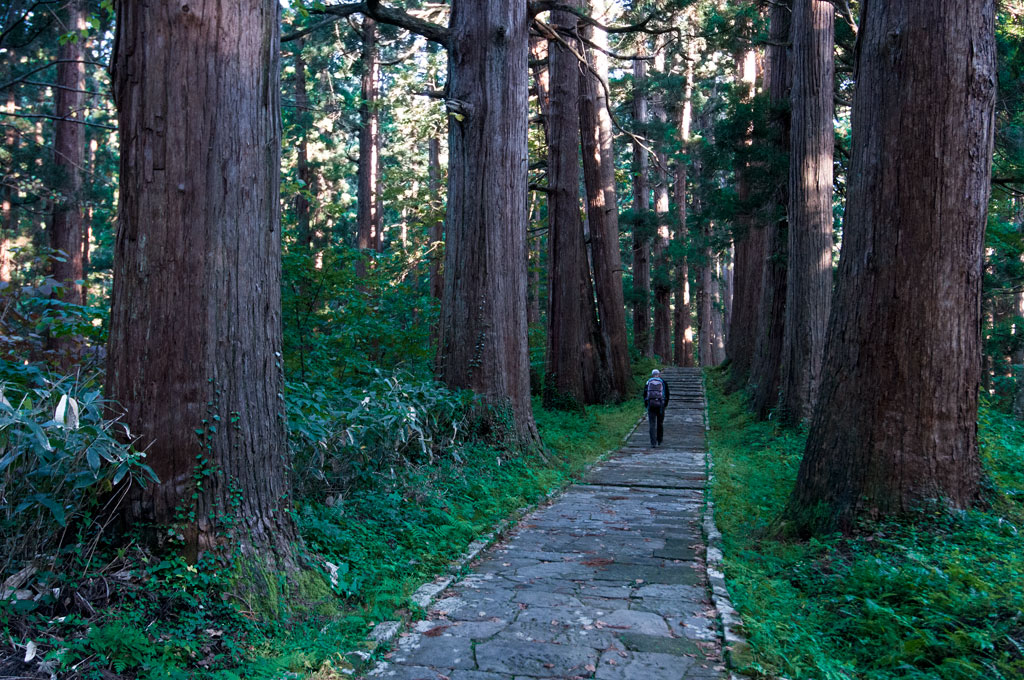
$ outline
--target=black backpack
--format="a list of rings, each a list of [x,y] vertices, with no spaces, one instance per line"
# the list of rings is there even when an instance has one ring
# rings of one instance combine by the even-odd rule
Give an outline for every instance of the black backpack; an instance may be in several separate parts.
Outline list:
[[[661,378],[651,378],[646,385],[646,398],[648,407],[655,407],[659,408],[665,406],[665,385]]]

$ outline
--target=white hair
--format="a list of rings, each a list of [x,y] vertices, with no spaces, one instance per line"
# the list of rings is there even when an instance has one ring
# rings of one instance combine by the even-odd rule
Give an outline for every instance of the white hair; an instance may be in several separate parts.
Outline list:
[[[660,375],[660,371],[657,369],[653,369],[652,372],[652,376],[658,376]]]

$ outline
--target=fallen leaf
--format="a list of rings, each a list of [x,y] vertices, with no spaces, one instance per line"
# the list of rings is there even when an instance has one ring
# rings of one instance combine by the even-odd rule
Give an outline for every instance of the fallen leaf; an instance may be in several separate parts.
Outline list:
[[[428,637],[436,637],[441,635],[443,631],[449,628],[451,625],[443,625],[437,626],[428,630],[423,633],[423,636]]]
[[[596,671],[596,667],[592,664],[588,664],[584,666],[584,669],[589,672],[594,672]]]

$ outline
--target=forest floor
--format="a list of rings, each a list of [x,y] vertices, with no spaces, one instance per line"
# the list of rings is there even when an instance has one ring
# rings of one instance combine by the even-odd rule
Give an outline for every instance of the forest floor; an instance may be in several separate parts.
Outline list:
[[[675,395],[668,408],[663,446],[650,448],[646,422],[634,431],[625,446],[544,507],[525,517],[508,538],[479,557],[468,575],[441,595],[414,629],[399,638],[395,649],[368,677],[390,680],[500,680],[515,677],[624,680],[699,679],[725,677],[713,606],[708,597],[701,524],[705,482],[703,399],[699,371],[671,368],[665,373]]]
[[[1024,558],[1020,527],[1024,527],[1024,427],[1011,416],[983,403],[979,413],[979,445],[985,477],[984,501],[968,511],[950,512],[942,507],[925,507],[913,514],[880,522],[863,522],[852,534],[821,536],[805,541],[779,539],[772,530],[793,488],[806,440],[806,431],[778,427],[774,421],[756,422],[746,409],[743,393],[723,394],[727,372],[712,369],[707,378],[710,421],[709,446],[716,471],[711,493],[723,542],[725,572],[732,601],[741,614],[750,654],[741,670],[756,677],[786,677],[795,680],[1007,680],[1024,677]]]

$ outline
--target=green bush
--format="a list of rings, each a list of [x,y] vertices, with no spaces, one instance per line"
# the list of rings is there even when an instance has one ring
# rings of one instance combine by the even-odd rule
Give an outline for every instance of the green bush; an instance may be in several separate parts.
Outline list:
[[[36,367],[27,367],[18,375],[12,365],[5,370],[6,382],[0,384],[0,568],[5,576],[32,559],[59,560],[60,548],[84,542],[94,544],[102,532],[100,508],[102,502],[118,503],[131,483],[143,483],[156,479],[150,468],[143,463],[144,455],[121,442],[130,435],[124,425],[105,416],[107,406],[92,379],[59,378],[52,382]]]

